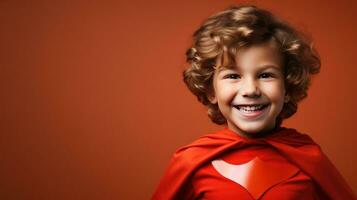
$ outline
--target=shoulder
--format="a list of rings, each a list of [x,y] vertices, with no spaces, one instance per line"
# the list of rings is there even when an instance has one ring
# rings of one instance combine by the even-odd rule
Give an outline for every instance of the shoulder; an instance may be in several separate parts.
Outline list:
[[[307,134],[296,130],[292,128],[284,128],[284,130],[268,141],[270,144],[280,150],[284,154],[286,154],[295,158],[304,158],[305,161],[317,162],[325,157],[325,156],[320,146]]]
[[[184,163],[189,163],[187,164],[195,163],[206,160],[229,148],[235,144],[238,140],[235,138],[233,138],[225,133],[225,129],[213,132],[201,136],[190,143],[177,149],[174,153],[172,159]]]
[[[311,136],[305,133],[293,128],[281,127],[280,131],[274,136],[273,135],[272,140],[276,140],[295,147],[311,146],[315,146],[320,148],[318,144],[315,142]]]
[[[210,136],[216,134],[214,133],[210,133],[202,135],[201,136],[195,139],[189,143],[182,146],[176,149],[173,155],[174,158],[181,157],[190,157],[196,154],[198,154],[206,149],[208,149],[209,145],[215,142],[215,139],[210,137]]]

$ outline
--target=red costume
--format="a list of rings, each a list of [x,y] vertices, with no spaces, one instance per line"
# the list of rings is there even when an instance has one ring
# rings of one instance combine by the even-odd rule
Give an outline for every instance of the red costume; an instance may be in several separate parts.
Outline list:
[[[192,199],[241,199],[245,200],[264,199],[302,199],[306,200],[311,199],[353,200],[357,199],[352,190],[333,165],[309,136],[299,133],[294,129],[280,127],[275,129],[273,133],[263,138],[251,139],[242,137],[227,128],[217,132],[203,136],[191,144],[178,149],[174,155],[152,198],[154,200],[164,200],[177,199],[181,200]]]

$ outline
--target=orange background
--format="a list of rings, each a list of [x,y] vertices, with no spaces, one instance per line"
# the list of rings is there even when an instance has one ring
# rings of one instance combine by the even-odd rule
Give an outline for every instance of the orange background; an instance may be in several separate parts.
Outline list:
[[[186,88],[182,81],[181,73],[185,66],[185,50],[189,47],[192,33],[206,17],[240,1],[226,0],[165,1],[154,0],[147,5],[147,1],[47,1],[0,1],[0,45],[1,92],[0,181],[0,199],[67,199],[149,199],[170,157],[176,148],[190,142],[199,136],[222,128],[211,123],[206,114],[206,110]],[[292,127],[309,134],[319,143],[353,188],[357,192],[357,157],[355,119],[357,96],[355,83],[357,72],[356,64],[357,6],[353,1],[299,1],[249,1],[270,10],[311,35],[322,57],[322,72],[314,79],[308,98],[302,102],[296,115],[285,122],[285,126]]]

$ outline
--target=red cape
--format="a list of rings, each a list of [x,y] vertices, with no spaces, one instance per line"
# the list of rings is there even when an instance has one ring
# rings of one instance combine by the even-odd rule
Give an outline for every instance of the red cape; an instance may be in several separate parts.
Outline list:
[[[264,138],[254,139],[243,138],[227,128],[217,132],[203,136],[189,145],[183,147],[178,149],[173,156],[166,171],[161,179],[158,187],[152,196],[152,200],[159,200],[180,199],[180,191],[185,185],[190,176],[197,169],[205,163],[210,161],[222,153],[233,148],[241,148],[247,145],[262,144],[262,143],[270,145],[274,148],[290,161],[311,177],[317,184],[325,194],[334,200],[355,200],[357,199],[352,190],[334,166],[325,155],[320,148],[308,135],[299,133],[294,129],[280,127],[275,130],[277,132]]]

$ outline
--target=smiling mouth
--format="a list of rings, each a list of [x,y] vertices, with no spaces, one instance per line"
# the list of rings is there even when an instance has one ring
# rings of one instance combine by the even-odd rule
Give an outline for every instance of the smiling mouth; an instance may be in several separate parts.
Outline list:
[[[252,113],[260,111],[267,107],[270,104],[256,104],[252,105],[234,105],[234,107],[238,109],[240,111],[246,113]]]

